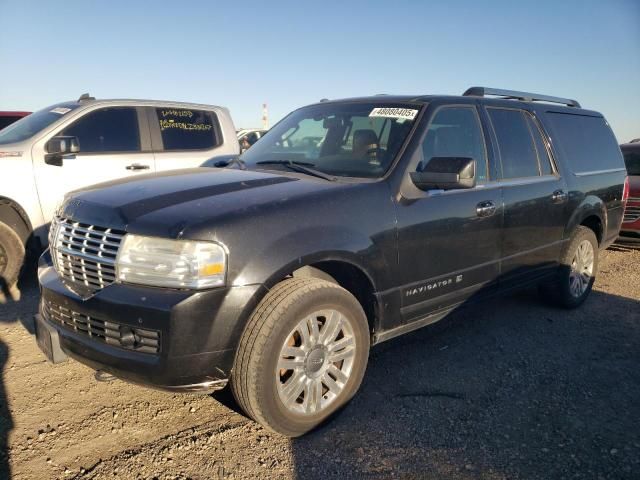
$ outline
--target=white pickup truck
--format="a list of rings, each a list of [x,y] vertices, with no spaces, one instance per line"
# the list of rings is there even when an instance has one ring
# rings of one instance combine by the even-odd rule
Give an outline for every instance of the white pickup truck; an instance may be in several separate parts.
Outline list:
[[[48,227],[57,206],[66,192],[85,186],[118,178],[171,169],[197,167],[216,156],[223,158],[239,154],[239,147],[234,126],[228,109],[209,105],[143,100],[97,100],[85,94],[77,100],[56,104],[34,113],[0,131],[0,290],[12,286],[16,281],[24,261],[26,245],[40,248],[46,244]]]

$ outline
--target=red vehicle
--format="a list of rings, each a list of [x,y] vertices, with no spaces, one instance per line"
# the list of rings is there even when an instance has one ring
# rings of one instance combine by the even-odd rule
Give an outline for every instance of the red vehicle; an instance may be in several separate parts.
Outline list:
[[[26,116],[32,112],[16,111],[0,111],[0,131],[4,128]]]
[[[628,174],[629,189],[628,198],[620,234],[624,240],[634,240],[640,242],[640,141],[637,140],[630,143],[621,145],[621,149],[623,154]]]

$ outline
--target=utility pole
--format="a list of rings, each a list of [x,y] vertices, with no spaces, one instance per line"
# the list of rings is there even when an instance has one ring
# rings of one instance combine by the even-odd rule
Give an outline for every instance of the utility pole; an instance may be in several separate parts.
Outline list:
[[[263,116],[262,114],[262,119],[263,127],[265,130],[269,129],[268,109],[266,103],[263,103],[262,108]]]

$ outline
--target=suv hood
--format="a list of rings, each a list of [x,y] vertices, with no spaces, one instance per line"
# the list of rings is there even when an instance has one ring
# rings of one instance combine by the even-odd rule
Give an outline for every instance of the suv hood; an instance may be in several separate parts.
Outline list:
[[[257,208],[288,201],[317,192],[345,187],[344,183],[325,181],[321,179],[303,178],[272,172],[224,169],[195,168],[155,173],[95,185],[71,192],[59,210],[59,215],[84,223],[123,230],[133,233],[178,238],[190,227],[214,222],[224,216],[242,214]]]

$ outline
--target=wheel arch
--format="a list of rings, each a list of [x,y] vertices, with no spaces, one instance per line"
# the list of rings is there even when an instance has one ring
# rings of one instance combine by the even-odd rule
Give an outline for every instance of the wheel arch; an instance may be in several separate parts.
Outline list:
[[[4,223],[14,230],[18,235],[24,244],[26,245],[33,231],[32,225],[26,212],[17,202],[7,197],[0,196],[0,222]]]
[[[380,307],[375,293],[376,289],[375,283],[371,274],[365,267],[348,253],[339,253],[333,252],[322,255],[316,254],[310,257],[297,259],[289,263],[269,277],[265,284],[269,289],[281,281],[289,277],[312,277],[334,282],[349,291],[358,301],[364,310],[369,326],[370,332],[377,330],[379,318]]]
[[[600,246],[605,238],[605,234],[607,227],[607,211],[605,203],[599,198],[595,196],[587,196],[574,210],[567,226],[566,238],[570,237],[578,226],[584,226],[591,229],[595,234]]]

